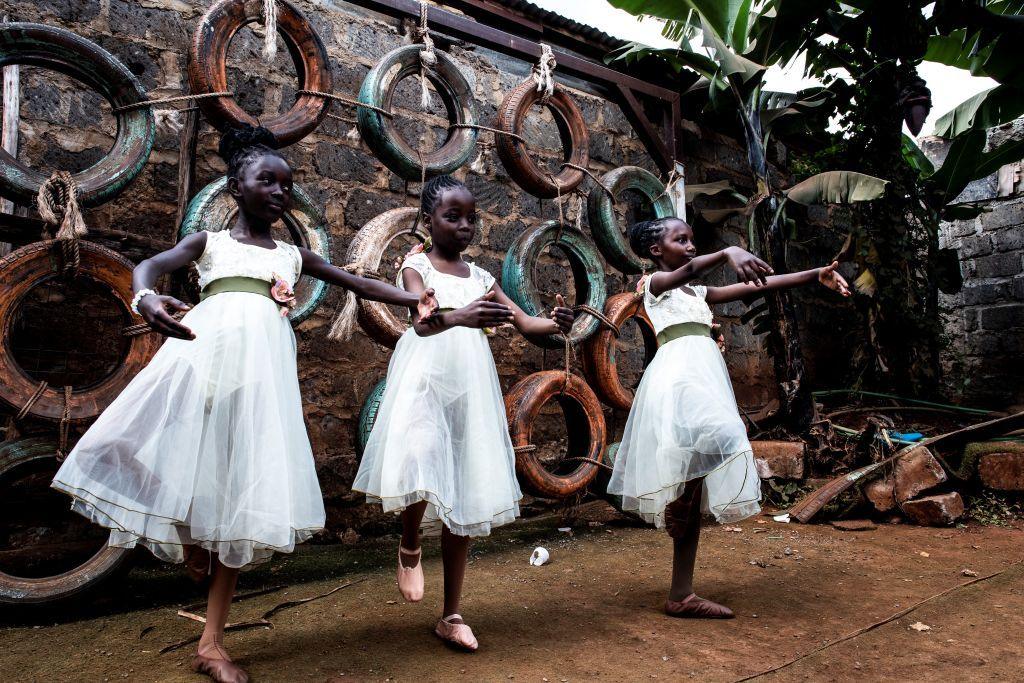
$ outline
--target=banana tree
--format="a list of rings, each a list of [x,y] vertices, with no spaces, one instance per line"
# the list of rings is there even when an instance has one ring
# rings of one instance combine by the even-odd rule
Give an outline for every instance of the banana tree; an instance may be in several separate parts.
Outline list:
[[[804,98],[768,93],[762,86],[770,65],[787,62],[804,48],[810,24],[832,4],[812,0],[662,0],[609,0],[613,5],[636,15],[657,17],[666,21],[663,34],[680,43],[676,48],[658,49],[634,43],[613,52],[605,60],[629,63],[656,59],[674,70],[691,69],[703,77],[702,86],[707,87],[709,103],[728,102],[737,113],[742,128],[754,194],[742,196],[730,188],[689,186],[690,195],[727,190],[742,201],[744,206],[708,215],[713,221],[737,212],[747,218],[749,247],[761,253],[778,272],[786,272],[786,203],[843,203],[873,199],[883,193],[886,181],[866,175],[837,171],[816,175],[787,190],[778,187],[771,175],[767,153],[769,138],[777,122],[822,105],[828,95],[817,91]],[[797,332],[797,320],[791,299],[784,291],[767,294],[763,315],[755,324],[755,329],[768,330],[782,413],[794,427],[805,428],[813,418],[811,394],[804,381],[803,360]],[[700,37],[701,49],[693,44]]]

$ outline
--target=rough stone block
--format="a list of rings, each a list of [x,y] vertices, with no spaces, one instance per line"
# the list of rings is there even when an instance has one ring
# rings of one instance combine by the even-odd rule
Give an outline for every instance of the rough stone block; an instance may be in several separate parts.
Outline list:
[[[983,309],[980,316],[982,329],[996,331],[1006,330],[1024,326],[1024,304],[1009,304],[1001,306],[995,306]]]
[[[1021,273],[1021,254],[1011,252],[990,255],[975,259],[975,273],[978,278],[992,278],[1013,276]]]
[[[972,286],[965,286],[963,290],[963,303],[967,306],[973,306],[983,304],[987,304],[1005,301],[1009,298],[1010,290],[1010,284],[1006,282],[997,282],[995,283],[983,284]]]
[[[918,447],[895,462],[894,474],[874,481],[867,485],[864,490],[866,496],[879,512],[886,512],[896,507],[897,501],[901,503],[945,481],[947,476],[941,465],[926,447]]]
[[[951,492],[905,502],[901,509],[911,522],[924,526],[949,526],[958,520],[964,513],[964,503],[959,493]]]
[[[761,479],[775,478],[799,480],[804,476],[805,445],[803,442],[776,441],[755,441],[751,442],[754,453],[755,463],[759,475]]]
[[[960,254],[962,258],[971,258],[979,256],[984,256],[992,253],[992,238],[987,234],[981,234],[966,237],[961,241],[960,250]]]
[[[1014,226],[992,234],[992,241],[994,249],[998,252],[1019,251],[1024,248],[1024,227],[1018,226]]]
[[[1009,226],[1015,226],[1024,224],[1024,202],[1002,202],[996,203],[991,212],[983,216],[982,223],[986,231],[992,231]]]
[[[1024,491],[1024,452],[1005,452],[1003,453],[992,453],[982,456],[978,465],[980,480],[989,488],[1006,491]]]
[[[360,150],[341,145],[321,142],[317,144],[314,166],[320,174],[339,181],[353,181],[366,184],[373,184],[382,166],[376,159]]]

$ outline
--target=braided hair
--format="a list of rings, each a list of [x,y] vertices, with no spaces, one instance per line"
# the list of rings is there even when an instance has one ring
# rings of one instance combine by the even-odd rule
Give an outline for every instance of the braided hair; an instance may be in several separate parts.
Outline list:
[[[261,126],[256,127],[243,123],[237,127],[231,128],[224,133],[219,144],[218,153],[227,165],[227,176],[238,178],[249,164],[265,156],[275,156],[284,160],[284,158],[276,149],[278,142],[275,135],[269,130]]]
[[[682,220],[672,216],[637,222],[628,229],[628,237],[631,248],[636,255],[644,259],[652,259],[650,248],[661,240],[667,227],[668,222],[672,220]]]
[[[466,187],[464,183],[449,175],[443,174],[431,178],[424,184],[420,194],[421,202],[421,213],[427,215],[431,214],[440,202],[444,193],[449,190]]]

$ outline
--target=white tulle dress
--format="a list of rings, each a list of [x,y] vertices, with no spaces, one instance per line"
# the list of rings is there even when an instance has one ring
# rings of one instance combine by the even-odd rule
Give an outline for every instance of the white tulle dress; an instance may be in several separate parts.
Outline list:
[[[760,483],[743,421],[740,417],[724,359],[714,340],[709,336],[682,336],[661,346],[646,370],[636,392],[607,491],[622,496],[624,510],[634,512],[661,529],[665,523],[665,507],[680,496],[686,481],[705,476],[701,510],[713,514],[719,522],[733,522],[760,512]],[[644,286],[644,305],[657,333],[672,325],[682,323],[712,324],[712,313],[705,300],[706,287],[691,285],[692,295],[680,289],[669,290],[656,297],[649,292],[649,277]]]
[[[296,368],[296,344],[291,325],[267,295],[226,291],[209,297],[191,309],[181,321],[197,335],[194,341],[167,339],[151,361],[86,432],[56,474],[52,486],[73,496],[73,510],[112,530],[109,544],[129,548],[141,543],[162,560],[182,562],[184,545],[198,545],[217,553],[224,566],[241,567],[268,559],[274,551],[289,552],[324,526],[325,513],[304,421]],[[196,263],[201,287],[221,277],[241,276],[270,281],[273,274],[295,283],[301,270],[301,255],[294,246],[278,241],[275,250],[243,244],[224,231],[208,233],[206,249]]]
[[[410,327],[399,340],[389,365],[386,389],[352,489],[365,493],[369,502],[380,503],[385,511],[397,512],[418,501],[428,501],[423,527],[437,532],[439,521],[459,536],[480,536],[518,516],[521,493],[515,474],[515,456],[508,432],[503,400],[493,357],[485,334],[479,329],[456,327],[422,338]],[[469,263],[471,275],[464,278],[442,273],[433,268],[425,253],[408,257],[401,267],[417,270],[428,288],[433,288],[440,308],[461,308],[489,291],[495,280],[489,273]]]

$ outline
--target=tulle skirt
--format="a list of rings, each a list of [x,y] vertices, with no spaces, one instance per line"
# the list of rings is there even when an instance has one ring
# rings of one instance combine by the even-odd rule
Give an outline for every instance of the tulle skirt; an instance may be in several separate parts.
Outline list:
[[[73,496],[72,509],[111,530],[110,544],[127,548],[142,544],[163,560],[182,562],[184,545],[197,545],[217,553],[225,566],[240,567],[266,560],[276,551],[289,552],[324,526],[325,514],[311,450],[305,428],[297,376],[295,338],[289,322],[270,298],[250,293],[227,292],[210,297],[193,308],[181,321],[197,335],[194,341],[167,339],[149,364],[132,381],[83,436],[55,476],[52,486]]]
[[[386,512],[397,512],[419,501],[428,501],[423,526],[437,532],[440,523],[459,536],[481,536],[517,517],[522,494],[515,476],[515,461],[494,361],[486,337],[480,330],[458,327],[427,337],[421,337],[411,328],[400,339],[389,365],[386,389],[352,489],[366,493],[368,502],[379,502]]]
[[[760,484],[745,427],[740,417],[725,363],[715,342],[710,337],[686,336],[669,342],[660,348],[645,372],[636,393],[608,487],[608,493],[622,496],[624,510],[636,513],[659,528],[664,527],[664,508],[681,495],[686,482],[705,476],[702,503],[703,513],[712,513],[719,522],[733,522],[760,512]]]

